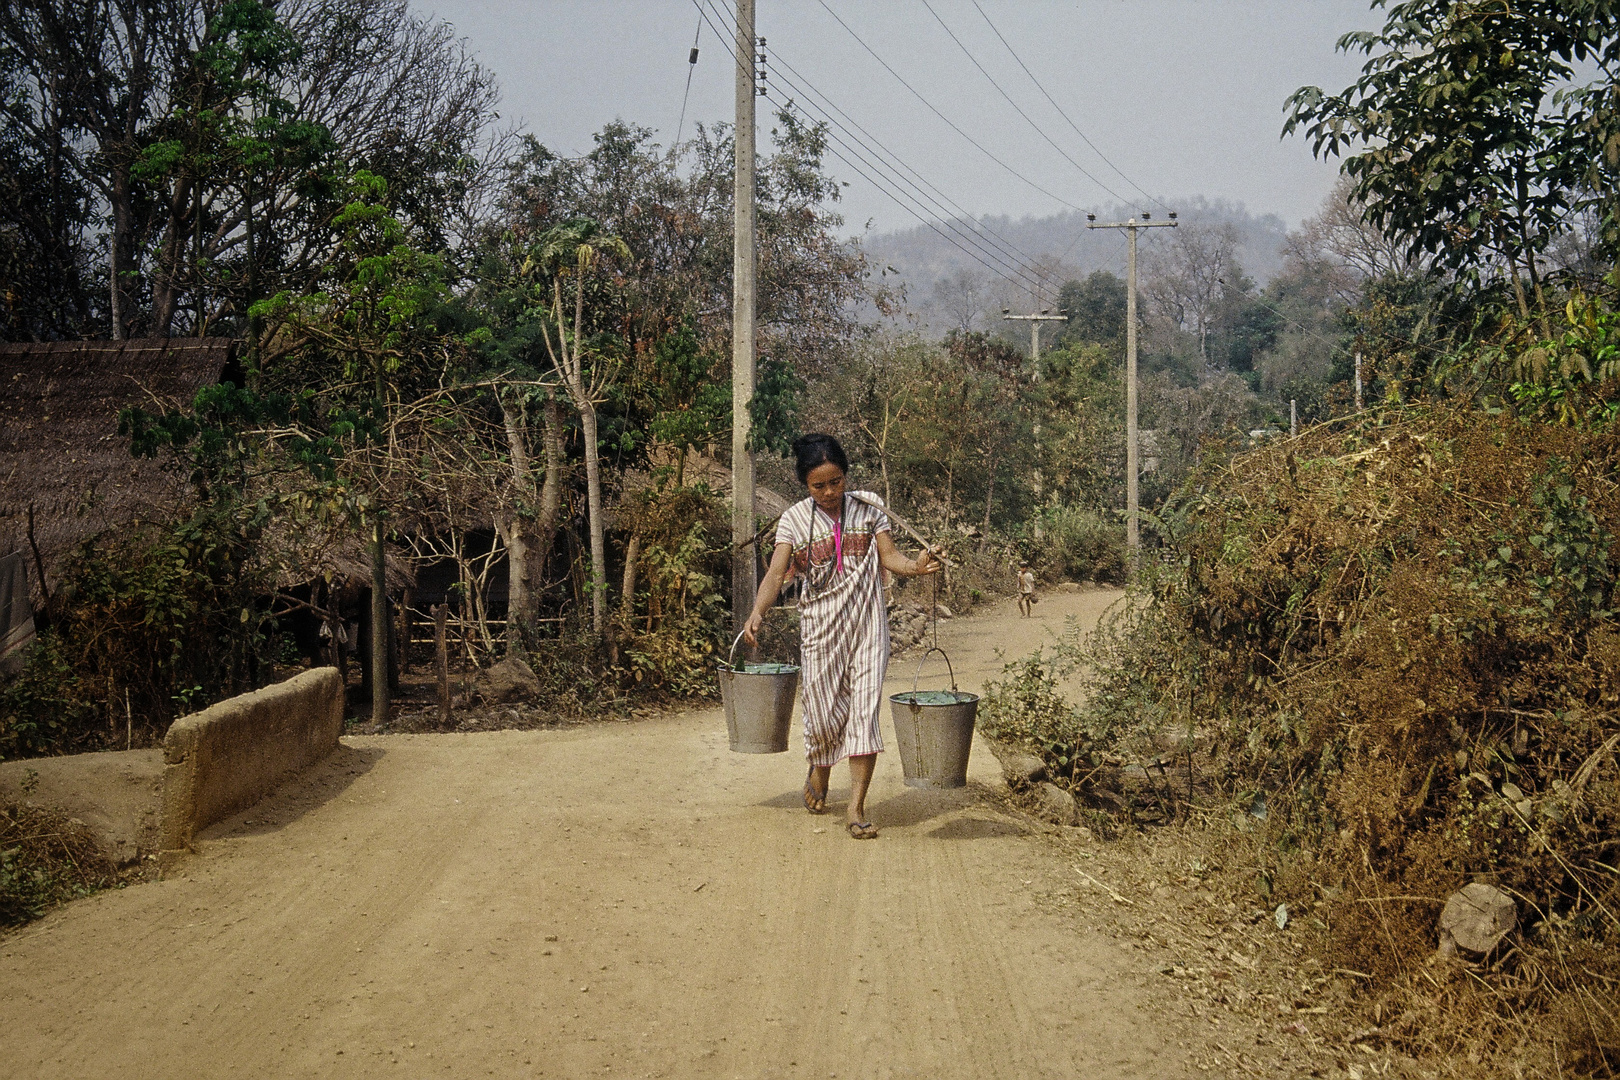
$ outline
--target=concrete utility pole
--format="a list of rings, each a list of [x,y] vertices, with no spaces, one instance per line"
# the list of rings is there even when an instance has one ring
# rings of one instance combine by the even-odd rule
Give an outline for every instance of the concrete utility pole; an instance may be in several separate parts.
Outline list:
[[[1354,355],[1354,403],[1355,411],[1359,412],[1363,410],[1362,356],[1361,352],[1357,351]]]
[[[1003,321],[1029,321],[1031,330],[1033,377],[1036,382],[1040,382],[1040,331],[1043,322],[1064,322],[1068,318],[1062,314],[1050,314],[1050,309],[1042,309],[1040,313],[1034,313],[1022,315],[1013,315],[1008,313],[1008,309],[1003,309]]]
[[[1140,554],[1138,473],[1139,468],[1137,345],[1137,233],[1139,229],[1155,227],[1177,227],[1174,213],[1165,222],[1152,222],[1149,214],[1144,213],[1142,219],[1131,218],[1124,222],[1098,223],[1088,214],[1088,228],[1126,229],[1128,238],[1127,279],[1127,357],[1126,385],[1127,397],[1126,438],[1127,464],[1127,539],[1133,579],[1139,567]]]
[[[1032,382],[1041,382],[1040,353],[1040,333],[1043,322],[1065,322],[1067,317],[1062,314],[1051,314],[1049,309],[1042,308],[1040,312],[1021,315],[1011,315],[1009,309],[1003,309],[1003,321],[1029,321],[1031,333]],[[1034,525],[1034,535],[1037,540],[1042,539],[1042,529],[1038,514],[1043,502],[1043,475],[1038,466],[1032,478],[1037,515]],[[1038,455],[1041,426],[1037,420],[1032,431]]]
[[[749,448],[750,420],[749,406],[754,391],[756,351],[755,302],[756,255],[755,242],[755,118],[756,80],[754,60],[756,44],[754,0],[737,0],[735,95],[734,285],[732,386],[733,400],[732,463],[733,483],[733,558],[732,575],[734,620],[740,627],[752,611],[757,586],[754,547],[744,547],[755,532],[755,487],[754,466]]]

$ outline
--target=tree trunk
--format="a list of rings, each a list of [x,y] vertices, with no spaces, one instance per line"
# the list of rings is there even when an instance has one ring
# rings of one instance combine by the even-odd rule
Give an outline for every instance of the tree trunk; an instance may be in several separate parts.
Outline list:
[[[607,589],[605,573],[605,523],[603,517],[599,456],[597,443],[598,435],[597,415],[593,404],[587,400],[580,402],[580,412],[584,437],[590,553],[590,588],[592,603],[592,630],[598,639],[605,639]]]
[[[989,474],[985,508],[985,513],[978,550],[980,554],[984,553],[988,544],[990,533],[996,470],[994,459],[989,464]]]
[[[636,590],[641,543],[640,534],[632,534],[626,545],[621,597],[620,620],[627,629],[633,616],[635,588]]]
[[[543,581],[549,556],[554,546],[560,521],[564,463],[562,404],[554,399],[547,399],[543,411],[543,440],[545,471],[537,515],[536,532],[540,555],[536,571]]]
[[[1527,323],[1532,317],[1522,279],[1516,259],[1510,258],[1510,270],[1513,282],[1514,293],[1521,316]]]
[[[123,271],[123,251],[130,227],[131,212],[128,167],[120,162],[112,166],[112,226],[109,241],[109,269],[110,335],[112,340],[123,340],[125,336],[125,319],[121,275]]]
[[[497,531],[507,550],[509,589],[507,637],[508,648],[532,649],[538,609],[538,593],[533,577],[530,513],[534,508],[535,490],[526,432],[526,417],[505,398],[499,398],[511,462],[513,499],[509,500],[507,509],[496,518]]]
[[[508,569],[508,597],[506,637],[508,653],[529,648],[532,638],[530,631],[534,622],[535,593],[531,588],[530,548],[527,541],[525,523],[520,513],[508,510],[496,515],[494,522],[499,539],[506,549]]]
[[[437,686],[437,700],[440,722],[449,721],[451,710],[447,638],[447,605],[443,603],[434,606],[435,671]]]
[[[192,185],[189,178],[176,178],[168,209],[168,220],[158,266],[152,277],[152,321],[148,331],[149,337],[166,337],[170,335],[185,277],[182,271],[189,235],[198,228],[198,223],[190,220],[192,197]]]
[[[379,514],[374,520],[372,544],[372,574],[370,668],[372,699],[372,722],[380,726],[387,723],[390,707],[387,595],[383,522]]]

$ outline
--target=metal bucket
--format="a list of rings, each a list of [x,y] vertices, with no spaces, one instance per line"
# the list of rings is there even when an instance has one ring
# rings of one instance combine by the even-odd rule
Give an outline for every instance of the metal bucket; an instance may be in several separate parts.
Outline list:
[[[745,664],[740,668],[734,665],[736,647],[742,637],[738,634],[727,660],[719,664],[719,682],[731,750],[738,753],[761,754],[786,752],[800,670],[798,666],[783,664]]]
[[[979,699],[978,695],[958,691],[948,655],[937,647],[926,651],[920,660],[912,691],[890,695],[891,711],[906,786],[924,788],[960,788],[966,785],[966,775]],[[951,680],[951,691],[918,691],[917,684],[924,661],[935,651],[945,658]]]

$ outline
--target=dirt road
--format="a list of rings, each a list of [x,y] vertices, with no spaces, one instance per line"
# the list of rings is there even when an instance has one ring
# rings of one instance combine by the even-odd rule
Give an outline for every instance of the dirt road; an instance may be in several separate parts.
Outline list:
[[[1190,1072],[1178,1027],[1138,955],[1033,900],[1030,882],[1068,872],[1034,830],[985,796],[996,767],[980,747],[968,790],[930,793],[903,787],[896,755],[883,756],[868,806],[882,838],[858,844],[840,830],[848,773],[836,772],[829,816],[811,817],[799,807],[800,755],[730,755],[718,710],[562,731],[356,738],[278,797],[214,831],[166,880],[90,897],[0,941],[0,1072],[7,1077],[878,1077],[1179,1077]],[[1017,654],[1070,614],[1093,620],[1112,593],[1051,595],[1025,623],[1009,603],[941,630],[967,687],[995,668],[994,647]],[[912,668],[897,662],[892,674],[909,684]]]

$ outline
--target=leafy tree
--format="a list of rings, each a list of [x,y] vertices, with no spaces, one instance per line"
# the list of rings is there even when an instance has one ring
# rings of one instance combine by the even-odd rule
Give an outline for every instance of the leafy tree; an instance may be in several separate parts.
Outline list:
[[[1123,280],[1109,271],[1097,270],[1083,280],[1070,280],[1063,285],[1059,297],[1059,309],[1069,318],[1059,336],[1059,343],[1088,343],[1123,347],[1127,306],[1126,286]]]
[[[296,371],[298,381],[320,385],[333,421],[358,449],[386,427],[391,406],[423,383],[434,355],[443,352],[446,342],[427,314],[443,306],[446,289],[444,260],[413,247],[406,229],[386,206],[387,184],[382,178],[362,171],[351,180],[352,197],[333,221],[342,238],[327,288],[303,296],[284,291],[255,306],[255,313],[276,322],[289,342],[279,350],[290,359],[265,377],[272,385]],[[358,494],[353,503],[367,530],[372,553],[372,662],[373,720],[387,722],[389,701],[386,652],[387,586],[384,560],[387,512],[379,497],[382,482],[375,476],[362,479],[371,490]]]
[[[584,317],[588,279],[607,257],[629,259],[631,250],[621,238],[607,233],[591,218],[577,218],[542,234],[525,269],[545,276],[551,287],[547,310],[555,328],[555,339],[549,335],[544,340],[555,370],[579,416],[583,433],[591,555],[592,632],[599,638],[606,638],[607,620],[604,508],[602,494],[597,414],[597,401],[608,381],[609,369],[603,364],[600,349],[586,342]],[[565,310],[563,280],[572,279],[573,315],[571,328]]]
[[[46,280],[70,293],[71,322],[56,316],[34,329],[13,319],[3,332],[16,337],[71,332],[115,337],[243,330],[255,297],[313,289],[340,239],[332,220],[343,204],[342,178],[363,170],[387,180],[391,211],[442,248],[460,228],[458,205],[477,203],[477,153],[494,119],[495,87],[444,23],[412,14],[407,0],[226,0],[86,0],[80,3],[18,0],[0,6],[0,87],[5,91],[7,136],[0,143],[19,179],[36,178],[35,200],[17,211],[60,276]]]
[[[1288,98],[1285,134],[1304,129],[1316,154],[1340,156],[1367,219],[1401,247],[1433,258],[1436,265],[1478,283],[1504,275],[1511,283],[1522,318],[1532,315],[1523,280],[1528,279],[1543,323],[1547,312],[1539,260],[1581,206],[1597,207],[1612,245],[1618,219],[1614,190],[1620,132],[1613,94],[1620,61],[1620,8],[1609,0],[1518,0],[1512,3],[1481,3],[1474,0],[1408,0],[1391,5],[1382,31],[1347,33],[1337,47],[1369,56],[1359,80],[1337,96],[1306,86]],[[1596,67],[1600,78],[1586,85],[1575,85],[1578,63]]]
[[[654,359],[656,412],[650,427],[652,436],[677,454],[676,485],[683,484],[687,454],[693,450],[720,441],[729,432],[731,423],[731,391],[712,377],[718,360],[700,347],[694,321],[688,318],[657,342]]]

